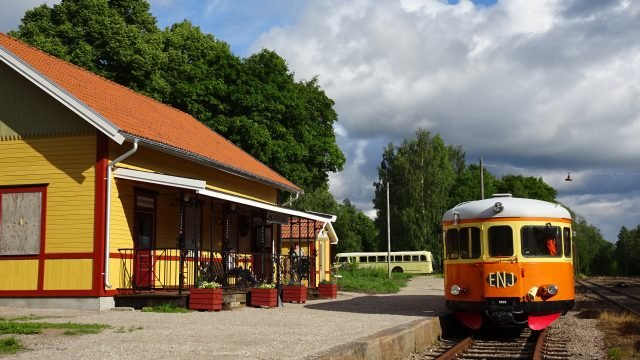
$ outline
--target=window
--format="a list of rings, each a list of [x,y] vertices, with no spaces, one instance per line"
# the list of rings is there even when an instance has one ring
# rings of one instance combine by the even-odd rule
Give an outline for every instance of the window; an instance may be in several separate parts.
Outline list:
[[[420,261],[427,261],[427,259],[426,255],[420,255]]]
[[[571,229],[567,227],[563,228],[564,234],[564,256],[567,257],[571,257],[571,250],[572,252],[571,245]]]
[[[374,256],[369,256],[368,258],[368,262],[374,262],[375,264],[376,260],[376,257]]]
[[[513,256],[513,236],[511,227],[507,226],[491,226],[488,231],[489,253],[490,256]]]
[[[459,230],[457,229],[449,229],[446,234],[447,248],[447,257],[450,259],[456,259],[461,258],[466,259],[479,258],[481,251],[480,229],[475,227],[464,227]]]
[[[522,255],[526,257],[558,257],[562,256],[562,251],[560,237],[560,227],[549,225],[531,226],[523,226],[521,230]]]
[[[366,256],[362,256],[361,255],[360,260],[359,262],[363,263],[367,262],[367,258]]]
[[[346,263],[348,262],[348,258],[346,257],[338,257],[337,261],[339,262],[337,263]]]
[[[417,255],[412,255],[412,261],[419,261],[419,256]]]
[[[404,255],[403,257],[403,261],[407,262],[411,261],[411,256],[409,255]]]
[[[41,251],[40,247],[42,238],[43,205],[45,190],[44,186],[35,188],[7,189],[0,189],[0,207],[1,211],[0,224],[0,255],[37,255]]]
[[[457,229],[449,229],[446,233],[446,250],[448,259],[458,259],[459,255],[459,233]]]
[[[380,262],[386,262],[386,256],[377,256],[377,261]]]
[[[395,255],[395,261],[397,262],[401,262],[402,260],[402,255]]]

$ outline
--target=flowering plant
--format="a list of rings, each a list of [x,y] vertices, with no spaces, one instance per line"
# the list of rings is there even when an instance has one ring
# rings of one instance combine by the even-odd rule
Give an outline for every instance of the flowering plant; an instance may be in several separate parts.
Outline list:
[[[257,285],[256,284],[255,288],[266,289],[273,289],[275,288],[275,284],[269,283],[261,283]]]
[[[199,284],[198,288],[207,289],[214,289],[221,288],[222,285],[214,281],[203,281],[203,282]]]

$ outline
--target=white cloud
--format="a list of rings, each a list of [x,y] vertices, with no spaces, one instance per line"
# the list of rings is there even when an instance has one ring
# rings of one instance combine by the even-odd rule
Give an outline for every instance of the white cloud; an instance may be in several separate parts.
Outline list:
[[[344,172],[331,176],[332,190],[338,196],[370,204],[376,167],[381,159],[382,146],[375,148],[360,142],[357,150],[344,144],[376,138],[379,145],[411,136],[418,127],[440,133],[448,143],[462,145],[471,160],[481,156],[490,161],[529,169],[531,173],[554,173],[554,178],[563,179],[567,171],[588,171],[612,169],[629,172],[637,170],[640,148],[640,87],[635,80],[640,78],[640,3],[617,0],[532,1],[526,0],[499,1],[495,6],[477,7],[465,0],[454,6],[437,0],[349,1],[312,1],[298,22],[291,26],[274,28],[264,34],[254,46],[274,49],[286,59],[298,77],[307,79],[318,74],[322,86],[336,102],[341,128],[349,137],[339,141],[349,158]],[[602,217],[582,202],[575,202],[577,212],[585,211],[588,221],[601,222]],[[598,193],[598,186],[591,182],[580,187],[583,194]],[[566,188],[558,183],[560,191],[575,192],[577,180],[573,188]],[[620,221],[613,223],[613,227],[621,225],[623,216],[618,212]],[[616,190],[612,189],[608,196],[614,197]],[[621,208],[612,205],[610,212]],[[356,181],[359,175],[367,181]],[[358,161],[348,161],[354,155]]]

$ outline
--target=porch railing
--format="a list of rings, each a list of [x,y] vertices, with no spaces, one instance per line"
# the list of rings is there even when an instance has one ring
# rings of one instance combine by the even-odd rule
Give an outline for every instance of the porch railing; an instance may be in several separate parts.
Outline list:
[[[286,284],[292,281],[305,283],[311,286],[315,286],[315,257],[308,256],[285,255],[266,253],[237,253],[233,251],[214,252],[199,250],[183,250],[175,248],[158,248],[154,249],[119,249],[121,264],[120,290],[176,290],[180,291],[197,285],[199,281],[215,281],[222,284],[226,288],[248,288],[262,282],[273,283],[277,285]]]

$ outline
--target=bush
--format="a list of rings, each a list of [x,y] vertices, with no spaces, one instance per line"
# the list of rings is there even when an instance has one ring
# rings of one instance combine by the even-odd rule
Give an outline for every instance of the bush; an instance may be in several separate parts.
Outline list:
[[[392,273],[391,279],[389,279],[387,270],[378,268],[358,268],[357,265],[351,265],[343,268],[340,272],[342,278],[339,283],[341,290],[368,293],[397,293],[401,288],[405,286],[408,281],[414,275],[403,273]]]

